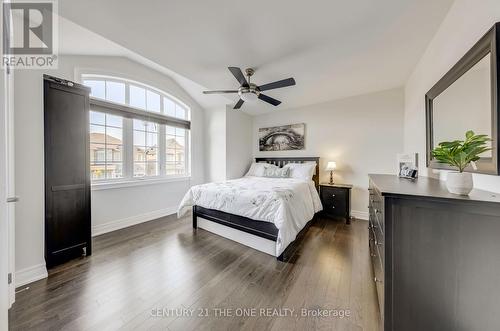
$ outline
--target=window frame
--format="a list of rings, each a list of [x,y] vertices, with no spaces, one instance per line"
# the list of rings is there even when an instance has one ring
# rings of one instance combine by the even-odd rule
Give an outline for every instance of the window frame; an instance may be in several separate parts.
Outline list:
[[[183,179],[189,179],[191,176],[191,135],[190,129],[185,129],[184,148],[184,174],[166,175],[166,128],[167,124],[158,123],[157,138],[158,136],[158,150],[157,159],[158,175],[154,176],[147,176],[135,177],[134,174],[134,130],[133,123],[134,119],[121,115],[123,122],[123,143],[122,168],[123,178],[103,179],[92,179],[91,185],[104,189],[108,183],[110,188],[129,186],[135,186],[134,183],[144,183],[149,182],[153,183],[160,182],[177,181]],[[164,100],[166,98],[170,100],[177,106],[181,107],[185,113],[185,118],[178,118],[190,123],[191,115],[191,108],[174,96],[150,85],[130,79],[107,75],[82,73],[79,78],[83,85],[87,80],[121,83],[125,85],[125,103],[106,100],[106,82],[104,88],[104,98],[91,97],[91,102],[90,111],[107,113],[98,108],[92,110],[92,101],[100,101],[110,105],[117,105],[117,109],[124,107],[153,114],[168,116],[165,109]],[[146,109],[134,107],[130,105],[130,86],[132,85],[145,89],[145,101],[147,109],[147,99],[148,91],[158,94],[160,98],[160,111],[149,111]],[[119,111],[113,111],[114,115],[120,116]],[[137,119],[143,121],[147,121],[144,119]]]

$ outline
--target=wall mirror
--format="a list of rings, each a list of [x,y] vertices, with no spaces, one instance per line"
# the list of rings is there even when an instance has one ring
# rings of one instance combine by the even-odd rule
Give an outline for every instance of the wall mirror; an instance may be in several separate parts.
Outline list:
[[[499,96],[498,72],[499,68],[499,55],[497,51],[497,44],[500,40],[498,34],[500,23],[497,23],[474,45],[470,51],[437,82],[425,96],[426,108],[426,123],[427,145],[426,150],[428,167],[438,169],[453,169],[448,166],[437,162],[432,156],[431,152],[441,141],[464,140],[466,130],[472,130],[477,134],[485,134],[493,139],[490,143],[492,150],[482,154],[480,160],[476,162],[477,170],[469,166],[466,171],[479,173],[499,175],[500,171],[499,152],[498,148],[499,112],[498,100]]]

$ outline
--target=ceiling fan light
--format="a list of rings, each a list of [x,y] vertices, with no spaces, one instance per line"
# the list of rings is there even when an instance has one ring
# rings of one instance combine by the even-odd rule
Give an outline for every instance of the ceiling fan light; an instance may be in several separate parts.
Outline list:
[[[250,102],[254,101],[258,99],[258,96],[254,93],[251,92],[247,93],[242,93],[240,94],[240,98],[246,102]]]

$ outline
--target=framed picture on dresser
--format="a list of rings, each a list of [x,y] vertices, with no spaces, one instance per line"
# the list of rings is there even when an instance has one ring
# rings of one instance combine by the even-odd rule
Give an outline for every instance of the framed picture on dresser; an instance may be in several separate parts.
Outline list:
[[[398,154],[397,159],[397,166],[398,176],[404,178],[408,178],[412,179],[418,177],[418,153],[408,153],[404,154]]]

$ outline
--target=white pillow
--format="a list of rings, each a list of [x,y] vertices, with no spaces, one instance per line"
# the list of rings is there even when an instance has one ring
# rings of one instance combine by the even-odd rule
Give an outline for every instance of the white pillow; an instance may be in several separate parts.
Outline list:
[[[281,168],[277,166],[273,166],[265,169],[264,176],[264,177],[277,178],[289,178],[290,170],[290,168]]]
[[[304,163],[290,163],[286,164],[283,168],[289,168],[290,170],[290,177],[293,178],[297,178],[307,180],[312,180],[312,178],[315,172],[316,167],[316,163],[314,162],[308,162]]]
[[[246,176],[250,176],[263,177],[265,173],[266,168],[267,168],[273,165],[266,163],[257,163],[253,162],[249,170],[246,175]]]

